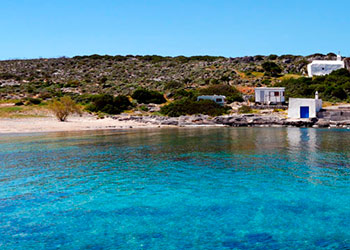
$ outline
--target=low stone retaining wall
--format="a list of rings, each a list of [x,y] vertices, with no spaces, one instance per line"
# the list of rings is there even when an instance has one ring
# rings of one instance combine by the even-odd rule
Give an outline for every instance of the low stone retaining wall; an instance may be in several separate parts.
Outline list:
[[[330,110],[320,110],[322,111],[318,112],[317,117],[320,118],[332,121],[339,121],[350,120],[350,110],[348,109],[337,109],[333,110],[329,109]]]

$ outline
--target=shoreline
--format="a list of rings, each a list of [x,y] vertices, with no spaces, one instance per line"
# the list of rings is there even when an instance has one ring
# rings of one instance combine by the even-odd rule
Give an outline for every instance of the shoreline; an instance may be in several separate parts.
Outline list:
[[[150,129],[157,128],[174,128],[185,127],[189,128],[202,127],[302,127],[325,128],[350,128],[350,121],[331,121],[323,119],[295,119],[293,120],[274,115],[258,115],[254,114],[232,115],[213,117],[202,115],[183,116],[177,117],[149,116],[137,116],[123,115],[111,116],[101,119],[91,116],[72,116],[65,122],[59,122],[55,117],[35,118],[4,118],[0,119],[0,134],[46,133],[49,132],[70,132],[108,130]]]
[[[52,117],[38,118],[6,118],[0,119],[0,134],[9,134],[32,133],[62,132],[75,132],[84,131],[107,130],[111,130],[143,128],[155,128],[160,127],[155,125],[148,125],[141,123],[130,121],[119,122],[111,118],[98,119],[94,117],[72,117],[74,116],[68,118],[68,121],[64,122],[59,122],[56,118]]]

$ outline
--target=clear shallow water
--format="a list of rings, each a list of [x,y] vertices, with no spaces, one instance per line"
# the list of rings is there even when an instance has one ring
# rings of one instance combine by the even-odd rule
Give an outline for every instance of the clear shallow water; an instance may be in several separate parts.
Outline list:
[[[254,249],[350,249],[350,130],[278,128],[200,128],[196,129],[145,130],[124,132],[62,133],[42,135],[0,136],[0,249]]]

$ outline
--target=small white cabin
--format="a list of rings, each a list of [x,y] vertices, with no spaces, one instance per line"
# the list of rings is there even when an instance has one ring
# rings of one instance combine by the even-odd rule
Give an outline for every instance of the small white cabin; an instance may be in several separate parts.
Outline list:
[[[199,96],[197,97],[197,101],[202,100],[211,100],[217,103],[217,104],[224,105],[225,103],[225,101],[226,97],[221,95],[202,95],[204,96]]]
[[[316,99],[308,98],[289,98],[288,117],[289,118],[313,118],[317,117],[317,113],[322,109],[322,100],[318,98],[318,94],[316,91],[315,98]]]
[[[258,87],[260,88],[255,88],[255,103],[264,104],[280,104],[285,103],[285,88],[283,87]]]
[[[345,68],[345,64],[340,55],[338,55],[337,58],[337,60],[315,60],[311,63],[307,65],[308,75],[309,77],[318,76],[327,75],[336,70],[343,68]]]

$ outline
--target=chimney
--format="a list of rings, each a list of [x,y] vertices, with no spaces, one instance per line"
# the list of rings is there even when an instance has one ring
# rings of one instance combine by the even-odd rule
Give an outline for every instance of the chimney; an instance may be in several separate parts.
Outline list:
[[[315,93],[315,99],[318,100],[319,99],[318,92],[317,90]]]

